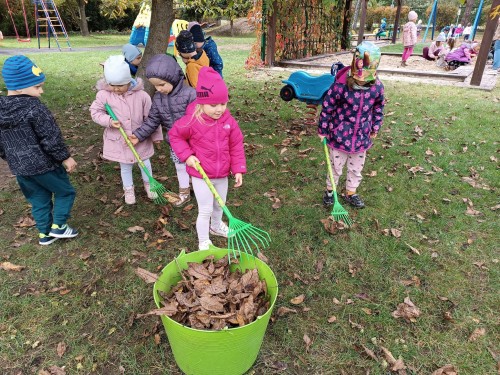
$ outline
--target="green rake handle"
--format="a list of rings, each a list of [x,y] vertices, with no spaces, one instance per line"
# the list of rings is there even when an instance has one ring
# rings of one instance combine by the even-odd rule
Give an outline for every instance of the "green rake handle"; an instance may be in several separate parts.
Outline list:
[[[201,174],[203,179],[207,185],[217,201],[220,206],[223,210],[227,217],[231,219],[233,217],[229,210],[215,188],[207,175],[201,166],[198,162],[195,163],[196,169],[200,174]]]
[[[153,179],[147,168],[135,149],[134,145],[132,143],[129,139],[122,127],[121,126],[118,128],[121,134],[125,141],[137,160],[140,166],[146,174],[150,180]],[[118,121],[117,117],[116,116],[110,106],[106,103],[105,106],[106,110],[111,117],[114,121]]]
[[[326,158],[328,172],[330,180],[333,190],[334,194],[333,194],[335,202],[339,202],[338,201],[335,183],[333,175],[333,169],[332,171],[331,161],[328,148],[327,143],[326,137],[324,137],[322,141],[325,154]]]

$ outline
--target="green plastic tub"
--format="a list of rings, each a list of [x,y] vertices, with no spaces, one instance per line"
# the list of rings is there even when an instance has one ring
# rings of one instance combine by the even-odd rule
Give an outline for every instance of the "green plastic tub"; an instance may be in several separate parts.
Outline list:
[[[253,322],[245,326],[217,331],[193,329],[180,324],[167,316],[161,316],[176,363],[183,372],[189,375],[238,375],[243,374],[254,364],[260,349],[271,314],[278,294],[278,287],[276,277],[267,264],[255,257],[243,255],[240,259],[240,265],[231,265],[231,270],[241,267],[242,271],[257,268],[261,280],[265,279],[270,300],[270,306],[268,311]],[[161,308],[158,290],[168,292],[181,278],[178,268],[187,269],[187,263],[193,262],[200,263],[209,255],[214,255],[218,260],[228,253],[227,249],[212,249],[207,251],[197,251],[186,254],[182,252],[178,257],[164,268],[154,286],[153,292],[156,306]]]

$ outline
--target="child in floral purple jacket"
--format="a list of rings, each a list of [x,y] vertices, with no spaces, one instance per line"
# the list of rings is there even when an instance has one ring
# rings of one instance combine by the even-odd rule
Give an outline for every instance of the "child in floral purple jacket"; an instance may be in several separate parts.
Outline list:
[[[347,164],[346,192],[343,196],[347,203],[357,208],[364,208],[364,203],[356,191],[362,180],[361,172],[365,163],[366,151],[372,147],[372,141],[380,130],[383,120],[384,98],[384,87],[377,77],[376,70],[380,61],[380,49],[372,43],[364,41],[356,48],[351,66],[346,67],[339,71],[334,82],[325,96],[318,126],[318,134],[322,140],[325,136],[330,150],[330,158],[332,162],[334,181],[326,180],[327,189],[323,198],[324,204],[328,206],[333,204],[333,195],[332,182],[337,186],[345,164]]]

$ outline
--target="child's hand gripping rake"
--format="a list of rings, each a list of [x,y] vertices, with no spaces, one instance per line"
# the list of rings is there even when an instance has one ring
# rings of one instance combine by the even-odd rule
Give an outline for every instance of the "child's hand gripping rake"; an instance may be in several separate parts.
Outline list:
[[[251,225],[236,218],[232,215],[210,180],[203,169],[200,164],[196,163],[196,168],[209,188],[225,214],[228,218],[229,222],[228,243],[228,258],[231,259],[231,250],[235,259],[243,251],[247,254],[253,255],[252,246],[257,252],[261,252],[259,246],[265,248],[269,246],[271,240],[269,234],[265,231]]]
[[[331,214],[335,221],[342,220],[349,228],[352,224],[352,220],[349,217],[348,211],[344,209],[338,200],[335,183],[334,179],[333,174],[326,137],[322,141],[325,154],[327,167],[330,180],[333,190],[334,204],[332,209]]]
[[[150,187],[151,192],[155,193],[156,196],[153,201],[157,204],[166,204],[167,202],[163,195],[167,190],[163,185],[154,179],[138,154],[135,149],[122,127],[118,127],[120,132],[125,141],[137,160],[140,167],[146,174],[148,176]],[[105,106],[106,110],[111,117],[115,121],[119,121],[110,106],[106,102]]]

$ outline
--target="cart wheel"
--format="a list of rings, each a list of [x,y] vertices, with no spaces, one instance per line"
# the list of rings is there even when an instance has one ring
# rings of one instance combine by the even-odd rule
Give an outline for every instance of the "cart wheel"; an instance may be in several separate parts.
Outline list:
[[[280,94],[281,99],[282,99],[285,101],[291,101],[295,96],[293,88],[289,85],[286,85],[281,89]]]

